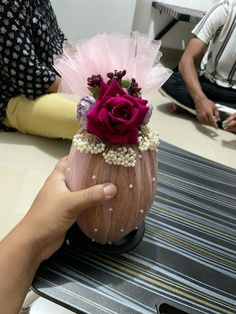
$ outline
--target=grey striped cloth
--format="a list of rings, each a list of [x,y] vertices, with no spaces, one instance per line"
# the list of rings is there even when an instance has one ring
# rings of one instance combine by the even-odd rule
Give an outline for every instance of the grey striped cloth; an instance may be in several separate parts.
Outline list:
[[[158,189],[155,201],[146,221],[146,229],[144,238],[137,248],[130,252],[119,256],[98,255],[65,245],[52,257],[43,263],[36,276],[33,287],[37,293],[56,302],[77,313],[112,314],[116,313],[129,314],[140,313],[144,314],[153,313],[159,313],[159,306],[164,303],[168,304],[187,313],[236,314],[236,170],[228,168],[182,150],[166,143],[161,142],[159,153]],[[176,310],[170,313],[181,313]]]

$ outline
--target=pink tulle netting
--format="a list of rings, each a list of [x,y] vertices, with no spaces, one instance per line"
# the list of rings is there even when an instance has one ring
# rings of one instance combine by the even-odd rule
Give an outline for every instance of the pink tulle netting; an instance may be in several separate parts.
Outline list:
[[[141,88],[142,94],[145,94],[155,90],[159,89],[172,73],[171,70],[165,68],[159,62],[161,54],[159,50],[161,43],[160,41],[154,41],[148,38],[148,36],[134,31],[131,36],[124,35],[119,33],[111,34],[100,34],[95,36],[90,39],[81,42],[64,48],[64,54],[55,59],[55,68],[62,77],[62,82],[59,91],[64,94],[70,94],[77,95],[81,97],[88,95],[87,78],[99,74],[106,80],[108,72],[126,70],[126,76],[122,79],[128,79],[135,78]]]

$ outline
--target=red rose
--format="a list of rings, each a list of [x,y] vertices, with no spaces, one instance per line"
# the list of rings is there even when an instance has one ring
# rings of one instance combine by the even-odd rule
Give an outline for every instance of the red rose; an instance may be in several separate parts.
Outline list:
[[[139,128],[143,121],[145,116],[149,109],[146,105],[148,101],[143,99],[134,97],[127,94],[125,92],[120,86],[118,82],[114,80],[108,85],[102,81],[100,88],[99,96],[94,106],[87,114],[87,132],[95,135],[100,138],[116,144],[138,144],[138,136]]]

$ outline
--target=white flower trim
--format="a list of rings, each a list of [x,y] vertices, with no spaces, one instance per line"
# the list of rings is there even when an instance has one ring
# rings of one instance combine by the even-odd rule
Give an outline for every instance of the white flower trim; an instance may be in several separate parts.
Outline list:
[[[72,142],[74,147],[82,153],[101,154],[101,152],[106,162],[110,165],[114,165],[128,167],[135,167],[136,163],[136,154],[134,150],[130,146],[126,145],[118,145],[111,148],[106,149],[106,145],[97,137],[91,134],[82,131],[75,135]],[[152,131],[146,126],[141,126],[139,133],[138,142],[138,149],[142,152],[149,150],[156,150],[159,145],[159,136],[158,132]]]
[[[141,126],[139,133],[138,142],[138,148],[140,151],[155,150],[156,150],[160,143],[159,138],[159,133],[155,131],[153,131],[146,126]]]

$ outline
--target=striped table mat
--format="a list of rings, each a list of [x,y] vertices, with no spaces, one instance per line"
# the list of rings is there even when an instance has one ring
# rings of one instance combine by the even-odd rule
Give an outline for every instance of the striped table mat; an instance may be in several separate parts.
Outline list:
[[[160,305],[167,304],[187,313],[193,313],[231,314],[236,313],[236,171],[187,152],[162,141],[158,155],[159,160],[158,187],[155,201],[146,221],[146,229],[144,238],[137,248],[129,253],[118,256],[109,256],[83,252],[71,248],[65,245],[52,257],[41,266],[36,276],[33,287],[37,293],[77,313],[111,314],[158,313]],[[174,309],[173,314],[181,313]]]

